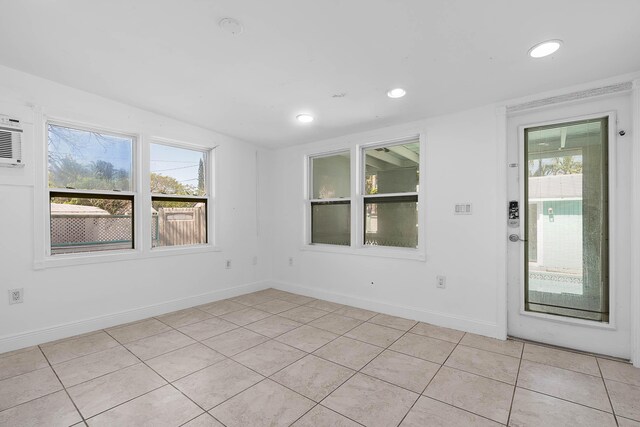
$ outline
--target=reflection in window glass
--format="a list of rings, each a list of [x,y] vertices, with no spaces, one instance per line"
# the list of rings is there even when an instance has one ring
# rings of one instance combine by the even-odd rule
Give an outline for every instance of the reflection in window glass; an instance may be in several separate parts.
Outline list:
[[[364,150],[365,170],[365,194],[370,195],[390,193],[417,192],[419,179],[419,141],[397,145],[393,145],[366,149]]]
[[[312,177],[312,199],[320,199],[350,197],[350,152],[345,152],[339,154],[321,157],[311,158]]]
[[[312,243],[339,245],[350,245],[350,202],[313,202],[311,208],[312,225],[311,230],[311,239]]]
[[[377,246],[417,248],[418,244],[418,205],[420,140],[416,139],[403,143],[363,149],[364,171],[364,229],[363,244]]]
[[[310,158],[311,206],[311,229],[310,244],[350,245],[351,226],[350,207],[351,186],[350,163],[350,151],[335,154]],[[343,199],[345,200],[322,201],[327,199]]]
[[[88,190],[132,191],[132,153],[133,141],[132,137],[120,136],[101,132],[82,130],[48,123],[48,172],[49,188]]]
[[[403,196],[405,197],[365,198],[365,244],[369,245],[380,246],[415,248],[418,246],[418,211],[417,196]]]
[[[150,144],[150,178],[151,192],[157,194],[185,195],[202,196],[207,195],[206,184],[206,153],[201,151],[182,148],[161,144]]]

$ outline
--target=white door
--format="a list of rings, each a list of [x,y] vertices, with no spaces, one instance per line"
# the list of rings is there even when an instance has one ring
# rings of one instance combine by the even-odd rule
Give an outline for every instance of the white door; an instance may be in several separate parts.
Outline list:
[[[626,358],[630,358],[629,283],[629,240],[622,230],[631,224],[628,212],[629,186],[619,179],[630,171],[628,147],[619,140],[617,118],[628,116],[628,104],[625,95],[608,99],[514,115],[508,118],[508,213],[509,218],[508,267],[508,332],[510,336],[591,352]]]

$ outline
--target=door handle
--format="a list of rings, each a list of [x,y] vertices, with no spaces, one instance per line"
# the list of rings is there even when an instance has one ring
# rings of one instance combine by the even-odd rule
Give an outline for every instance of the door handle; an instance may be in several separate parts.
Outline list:
[[[523,241],[521,242],[525,242],[528,240],[523,239],[517,234],[510,234],[508,238],[509,238],[509,241],[514,242]]]

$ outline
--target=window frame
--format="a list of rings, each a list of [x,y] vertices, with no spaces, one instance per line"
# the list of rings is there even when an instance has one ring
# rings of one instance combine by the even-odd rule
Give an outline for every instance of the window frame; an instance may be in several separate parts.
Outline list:
[[[426,262],[426,223],[425,219],[426,203],[425,191],[426,185],[426,138],[424,129],[412,129],[403,133],[407,136],[401,136],[385,134],[370,136],[364,141],[344,138],[343,143],[336,143],[325,150],[315,151],[309,151],[303,154],[304,169],[304,202],[303,241],[300,249],[304,251],[321,252],[413,260]],[[364,245],[365,209],[364,203],[365,181],[364,150],[378,147],[403,144],[412,141],[418,141],[420,145],[419,170],[419,187],[416,193],[391,193],[397,196],[405,196],[409,194],[416,194],[421,207],[418,211],[418,244],[416,248]],[[351,167],[351,244],[348,246],[311,243],[311,212],[312,178],[311,159],[319,157],[334,155],[346,151],[350,151]],[[317,199],[321,201],[329,199]]]
[[[420,200],[419,191],[421,187],[420,182],[422,175],[420,171],[422,167],[422,157],[421,155],[422,149],[419,136],[411,138],[407,138],[399,140],[363,145],[359,147],[360,165],[359,175],[361,195],[359,195],[361,199],[361,205],[362,233],[359,237],[359,243],[362,248],[382,248],[398,250],[417,250],[420,246],[420,229],[423,225],[420,222],[421,211],[418,208],[418,219],[419,223],[418,230],[418,245],[415,247],[401,247],[372,245],[366,243],[366,211],[367,199],[371,200],[378,199],[394,200],[411,198],[415,198],[416,205]],[[366,194],[366,151],[377,148],[397,146],[402,145],[408,142],[412,142],[417,140],[420,145],[420,151],[418,165],[419,178],[418,185],[418,191],[410,192],[380,193],[382,194]]]
[[[149,204],[148,212],[151,211],[153,200],[167,201],[171,200],[181,202],[205,201],[205,217],[206,221],[205,228],[206,241],[203,243],[188,245],[156,246],[152,247],[151,220],[148,225],[149,238],[146,242],[149,246],[150,251],[159,253],[167,251],[182,251],[201,248],[215,248],[213,239],[215,234],[212,232],[215,228],[213,211],[212,206],[213,200],[214,184],[213,173],[218,168],[213,168],[214,148],[204,147],[195,145],[156,137],[151,139],[147,145],[148,152],[145,172],[146,178],[145,183],[149,198],[145,196]],[[201,196],[164,194],[151,192],[150,179],[151,172],[150,167],[151,158],[150,155],[150,149],[152,144],[161,145],[182,149],[201,152],[205,155],[204,167],[205,169],[205,195]]]
[[[222,251],[216,244],[219,217],[216,213],[220,202],[215,198],[218,168],[215,149],[218,145],[188,143],[153,135],[129,128],[117,129],[76,120],[50,116],[37,108],[34,112],[34,141],[39,141],[34,158],[35,178],[34,198],[33,235],[34,253],[33,270],[119,261]],[[50,204],[50,190],[48,184],[48,124],[57,125],[76,129],[132,138],[132,192],[113,192],[121,196],[133,196],[133,237],[135,245],[133,249],[118,249],[103,251],[85,252],[51,255]],[[151,248],[151,215],[140,215],[151,210],[150,173],[150,144],[151,142],[208,152],[206,166],[208,173],[205,179],[208,191],[207,216],[207,244],[174,246]],[[96,194],[95,190],[73,190],[65,189],[75,193]]]
[[[306,229],[305,244],[309,246],[315,246],[333,248],[347,248],[352,246],[353,242],[354,223],[353,222],[353,190],[352,186],[353,176],[353,154],[350,149],[340,149],[316,154],[312,154],[305,157],[306,169],[306,194],[305,198],[306,210],[306,222],[308,226],[304,228]],[[350,190],[349,197],[325,198],[313,198],[313,159],[329,157],[342,154],[343,153],[349,153],[349,186]],[[313,226],[312,219],[312,209],[314,204],[338,205],[343,204],[348,204],[350,208],[350,245],[343,245],[323,243],[316,243],[312,242],[312,230]]]
[[[45,159],[44,170],[45,182],[44,191],[46,199],[46,219],[47,223],[45,237],[45,257],[51,259],[72,259],[80,257],[96,257],[106,254],[124,254],[133,253],[139,250],[139,229],[136,220],[136,208],[139,203],[139,180],[136,175],[139,168],[138,158],[139,135],[106,129],[101,127],[47,118],[44,122],[44,155]],[[48,177],[49,169],[48,129],[50,125],[76,130],[126,138],[131,139],[132,143],[131,150],[131,190],[127,191],[103,190],[72,189],[68,188],[49,187]],[[76,195],[81,195],[86,197],[95,196],[107,198],[115,198],[132,199],[131,219],[132,223],[132,249],[116,249],[101,251],[95,251],[77,252],[65,254],[52,254],[51,233],[51,199],[53,193],[60,197],[64,194],[71,196]]]

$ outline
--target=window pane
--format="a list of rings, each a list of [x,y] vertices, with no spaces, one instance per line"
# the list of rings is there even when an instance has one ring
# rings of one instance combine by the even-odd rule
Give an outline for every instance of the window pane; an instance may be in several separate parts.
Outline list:
[[[371,195],[376,194],[411,192],[417,192],[419,180],[419,141],[409,143],[373,148],[364,150],[365,158],[365,194]]]
[[[48,172],[50,188],[65,188],[91,190],[109,190],[132,191],[132,160],[133,138],[113,135],[91,131],[82,130],[48,124]]]
[[[527,239],[529,243],[526,248],[525,310],[607,322],[609,317],[608,249],[608,165],[607,118],[525,129],[525,136],[528,176],[526,180],[526,195],[529,208],[526,220]]]
[[[350,202],[318,202],[311,205],[311,220],[312,224],[311,231],[311,243],[329,244],[338,245],[350,245]]]
[[[324,157],[311,158],[312,178],[313,187],[312,190],[312,199],[317,199],[350,197],[350,152],[346,152],[338,154]]]
[[[133,198],[129,197],[89,196],[79,194],[51,193],[50,203],[51,219],[51,251],[52,255],[68,253],[89,252],[122,249],[133,249]]]
[[[206,152],[175,147],[161,144],[150,144],[150,152],[151,192],[157,194],[190,195],[203,196],[207,194],[206,177]]]
[[[151,224],[152,230],[152,247],[207,244],[207,206],[206,199],[198,200],[175,200],[156,198],[152,198],[152,220]]]
[[[370,245],[417,248],[418,244],[418,209],[417,196],[411,196],[409,197],[369,198],[365,198],[365,244]]]

